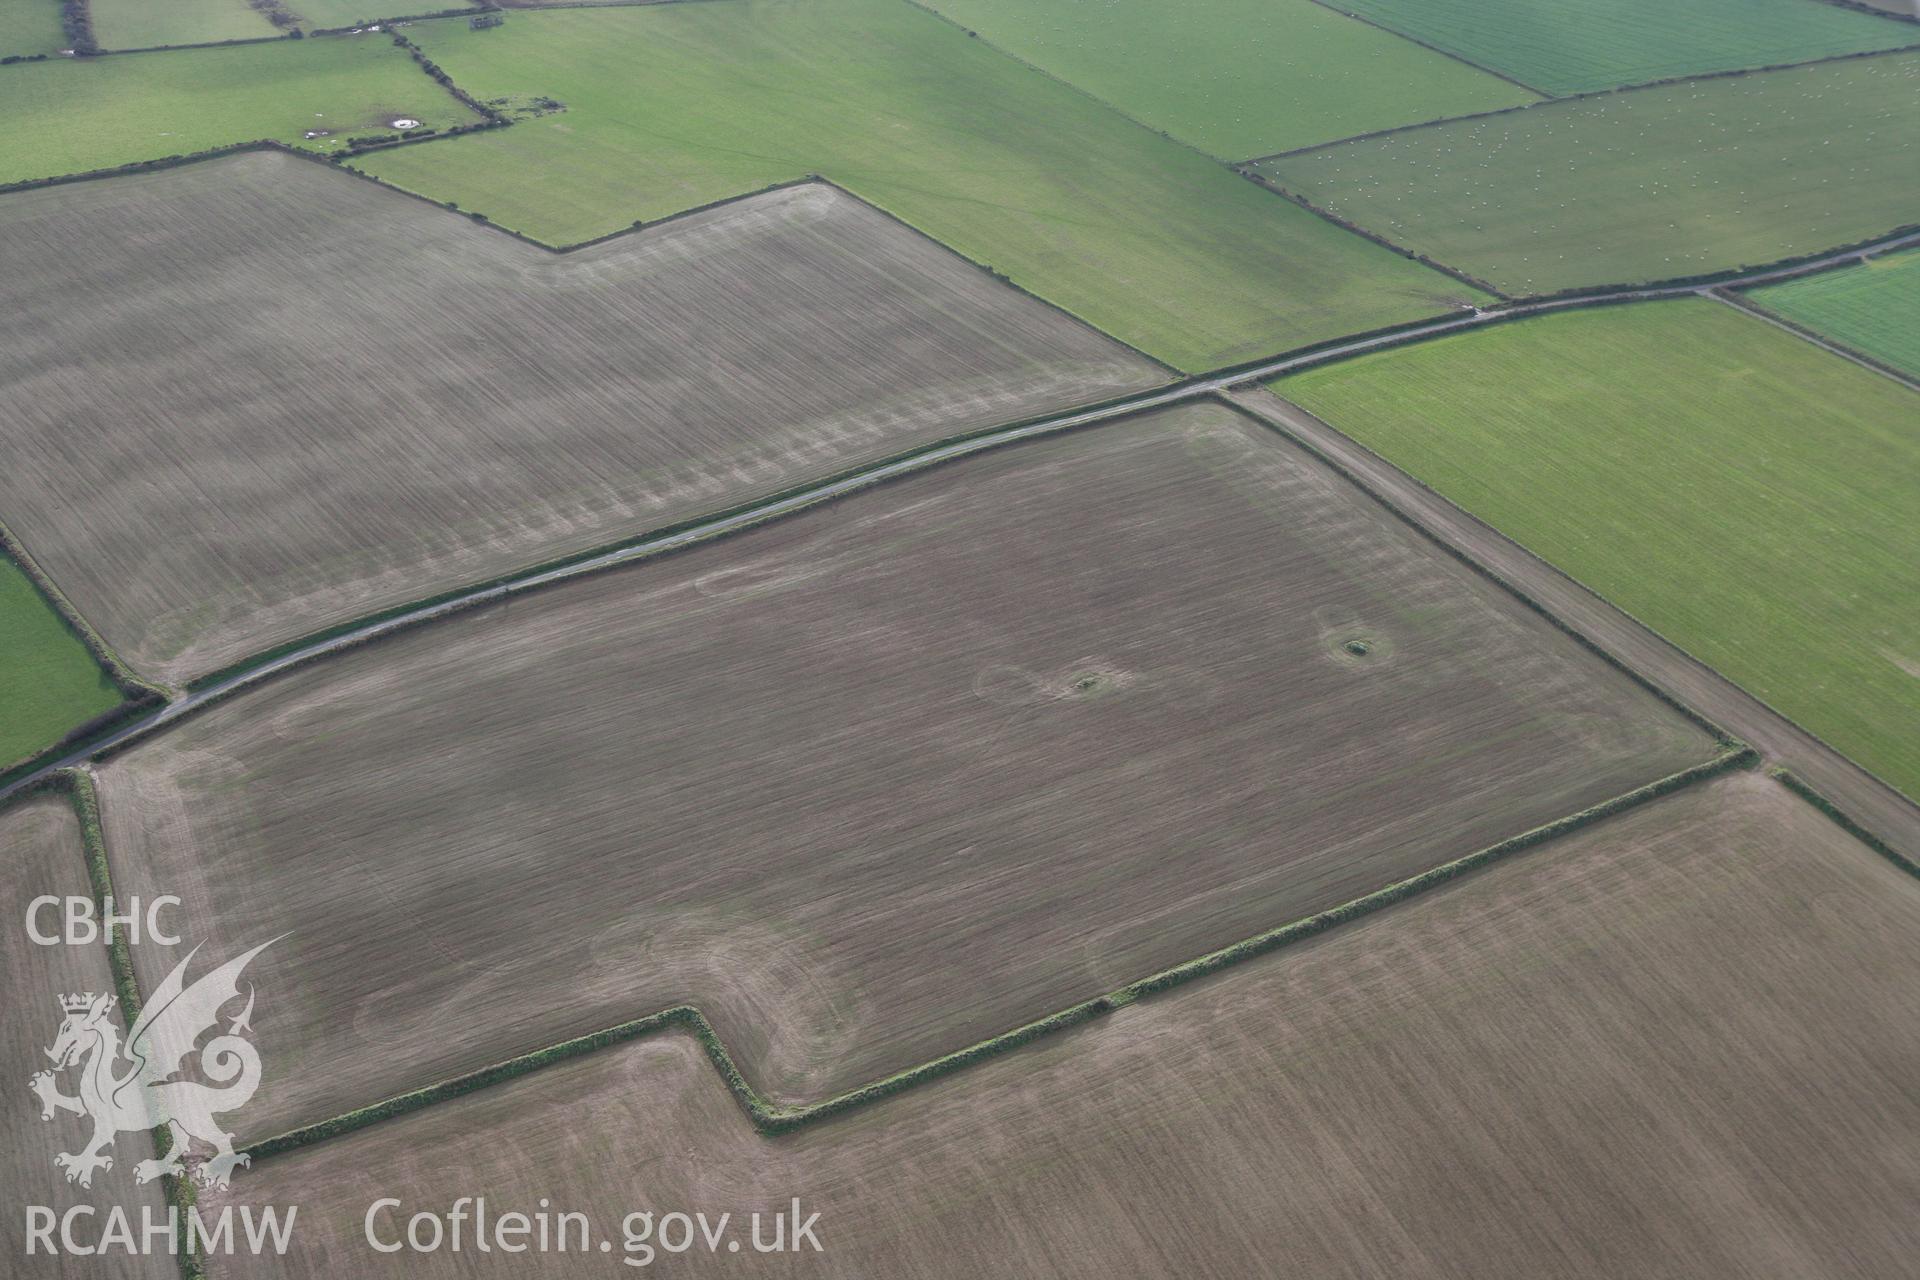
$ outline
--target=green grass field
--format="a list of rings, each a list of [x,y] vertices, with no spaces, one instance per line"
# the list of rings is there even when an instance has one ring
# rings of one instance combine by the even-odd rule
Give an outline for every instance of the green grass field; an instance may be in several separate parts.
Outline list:
[[[1500,0],[1329,0],[1333,5],[1550,94],[1572,94],[1701,73],[1794,63],[1828,56],[1920,44],[1920,31],[1882,18],[1810,0]]]
[[[1526,103],[1536,98],[1516,86],[1306,0],[1196,0],[1178,7],[1158,0],[926,0],[928,5],[981,37],[1152,126],[1231,162],[1324,143],[1366,132]]]
[[[388,16],[471,7],[462,0],[340,0],[280,0],[284,7],[299,17],[303,26],[309,29],[328,29],[359,26],[379,22]]]
[[[1747,296],[1753,302],[1782,317],[1913,376],[1920,377],[1920,248],[1873,259],[1866,264],[1827,272],[1752,291]]]
[[[124,50],[272,37],[283,33],[260,11],[253,9],[246,0],[88,0],[94,35],[102,50]]]
[[[0,0],[0,57],[53,53],[65,46],[61,3],[57,0]]]
[[[0,680],[0,768],[46,748],[73,728],[116,707],[123,699],[118,689],[12,559],[0,554]]]
[[[307,145],[326,151],[360,130],[383,129],[386,119],[405,114],[442,127],[478,119],[383,36],[311,39],[232,47],[16,64],[0,73],[0,113],[9,123],[0,133],[0,184],[92,170],[262,138],[300,143],[306,129],[333,129],[336,136]]]
[[[1723,303],[1686,299],[1582,311],[1500,325],[1312,370],[1275,383],[1275,390],[1352,436],[1554,564],[1914,796],[1920,796],[1920,521],[1920,396]]]
[[[1920,169],[1920,114],[1911,109],[1920,85],[1920,54],[1898,54],[1558,103],[1313,151],[1261,165],[1260,171],[1289,190],[1386,237],[1517,294],[1688,276],[1807,255],[1920,221],[1914,176]]]
[[[1167,140],[900,0],[813,0],[805,5],[714,0],[641,8],[511,13],[504,28],[474,33],[462,19],[416,24],[409,33],[466,89],[484,100],[552,95],[568,109],[493,132],[366,157],[359,166],[400,186],[477,211],[550,244],[570,243],[816,171],[1112,334],[1186,369],[1213,367],[1343,334],[1448,310],[1472,291],[1292,206],[1189,148]]]

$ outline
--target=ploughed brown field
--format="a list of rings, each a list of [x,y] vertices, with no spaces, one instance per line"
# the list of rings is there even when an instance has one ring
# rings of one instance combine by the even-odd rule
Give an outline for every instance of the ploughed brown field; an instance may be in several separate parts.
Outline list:
[[[16,194],[0,206],[0,400],[0,512],[80,609],[137,668],[180,682],[341,621],[822,478],[928,442],[1164,382],[1167,371],[835,189],[815,183],[724,206],[572,254],[558,256],[414,199],[285,155],[250,155],[176,170]]]
[[[240,696],[111,762],[102,773],[112,868],[121,892],[174,891],[189,903],[191,936],[237,950],[292,930],[258,961],[263,1054],[273,1066],[241,1122],[251,1140],[682,1001],[706,1011],[754,1084],[782,1101],[812,1101],[954,1050],[1213,949],[1362,894],[1707,758],[1708,736],[1258,423],[1211,401],[991,452],[655,562],[591,577],[351,653]],[[142,983],[162,975],[143,952]]]
[[[369,1204],[397,1198],[374,1222],[382,1241],[399,1239],[412,1212],[446,1213],[457,1197],[485,1195],[489,1213],[580,1210],[622,1257],[622,1217],[635,1210],[730,1213],[742,1254],[656,1256],[672,1272],[912,1277],[1218,1275],[1548,1277],[1910,1276],[1920,1249],[1920,1092],[1913,1083],[1920,1058],[1920,885],[1766,778],[1743,773],[1676,794],[1306,943],[780,1140],[756,1135],[691,1037],[677,1032],[589,1056],[337,1140],[263,1161],[234,1183],[234,1195],[300,1208],[298,1249],[287,1259],[216,1264],[220,1277],[578,1275],[597,1264],[574,1253],[481,1254],[469,1232],[462,1252],[376,1254],[361,1237]],[[754,1257],[746,1214],[784,1209],[795,1196],[818,1220],[821,1254]]]
[[[0,1273],[23,1278],[86,1276],[171,1280],[179,1274],[171,1255],[131,1256],[119,1251],[105,1257],[49,1256],[43,1249],[28,1257],[27,1206],[41,1206],[59,1217],[78,1205],[91,1206],[95,1217],[77,1222],[81,1240],[98,1239],[112,1207],[121,1206],[138,1232],[144,1206],[164,1219],[166,1206],[159,1183],[135,1184],[135,1162],[156,1156],[151,1136],[144,1131],[120,1134],[110,1152],[112,1168],[96,1172],[88,1189],[67,1182],[54,1156],[83,1151],[94,1129],[90,1119],[61,1110],[45,1121],[28,1080],[53,1066],[43,1051],[54,1045],[64,1019],[61,996],[114,991],[105,945],[38,945],[28,936],[28,906],[39,896],[89,896],[90,889],[78,822],[66,798],[41,794],[0,810],[0,965],[0,1006],[6,1010],[0,1050],[0,1180],[12,1202],[0,1221]],[[61,932],[60,908],[44,907],[36,915],[42,934]],[[76,1093],[78,1073],[66,1070],[57,1079],[62,1094]],[[124,1035],[126,1019],[116,1014],[111,1019]]]

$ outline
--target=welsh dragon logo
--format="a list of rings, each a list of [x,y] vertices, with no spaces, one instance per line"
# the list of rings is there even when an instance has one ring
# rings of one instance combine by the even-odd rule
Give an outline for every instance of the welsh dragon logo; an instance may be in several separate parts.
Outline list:
[[[111,1170],[113,1162],[108,1152],[118,1134],[166,1125],[170,1149],[135,1166],[136,1181],[144,1183],[164,1174],[182,1174],[194,1139],[214,1149],[212,1157],[198,1166],[194,1175],[207,1186],[226,1187],[235,1168],[247,1166],[251,1157],[233,1150],[233,1138],[215,1119],[216,1113],[236,1111],[252,1097],[261,1078],[259,1053],[246,1036],[254,1005],[253,988],[247,990],[245,1008],[203,1046],[195,1046],[205,1032],[217,1029],[221,1009],[241,995],[238,980],[244,968],[276,938],[245,953],[186,985],[186,969],[200,947],[195,947],[162,981],[128,1031],[124,1050],[111,1015],[113,995],[86,993],[60,997],[64,1019],[53,1045],[44,1051],[56,1067],[34,1074],[28,1083],[41,1102],[43,1121],[62,1111],[90,1118],[95,1128],[83,1149],[54,1156],[68,1181],[88,1188],[96,1170]],[[56,1074],[78,1068],[77,1094],[62,1093]],[[175,1079],[194,1054],[197,1079]]]

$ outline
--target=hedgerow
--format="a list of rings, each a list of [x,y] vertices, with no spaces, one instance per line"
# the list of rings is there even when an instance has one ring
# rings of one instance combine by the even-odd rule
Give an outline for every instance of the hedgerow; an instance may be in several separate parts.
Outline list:
[[[1910,875],[1920,878],[1920,866],[1859,823],[1827,797],[1788,769],[1782,767],[1771,770],[1771,776],[1834,822],[1849,834]]]

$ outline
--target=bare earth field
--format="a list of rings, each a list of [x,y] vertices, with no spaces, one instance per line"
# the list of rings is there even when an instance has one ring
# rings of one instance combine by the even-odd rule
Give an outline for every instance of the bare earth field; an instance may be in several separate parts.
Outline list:
[[[135,1162],[155,1155],[147,1133],[125,1133],[115,1141],[113,1169],[96,1173],[88,1190],[68,1183],[53,1161],[57,1153],[81,1151],[93,1127],[85,1118],[64,1112],[45,1122],[27,1083],[32,1075],[51,1066],[42,1051],[53,1044],[62,1022],[61,995],[112,991],[114,987],[105,946],[36,945],[25,928],[29,904],[41,895],[88,895],[90,891],[78,822],[64,797],[42,795],[0,810],[0,908],[6,923],[0,930],[0,989],[7,1013],[0,1039],[0,1082],[6,1098],[0,1108],[0,1183],[12,1203],[0,1218],[0,1254],[8,1277],[137,1277],[170,1280],[179,1272],[169,1256],[27,1257],[25,1205],[45,1206],[58,1215],[77,1205],[94,1205],[96,1238],[110,1206],[124,1206],[138,1228],[143,1204],[164,1216],[165,1204],[158,1183],[136,1186],[132,1175]],[[60,930],[57,907],[41,915],[42,932]],[[62,1082],[68,1092],[74,1087],[71,1073]]]
[[[813,1101],[967,1045],[1199,954],[1344,901],[1705,759],[1707,736],[1266,430],[1220,404],[1206,403],[975,457],[655,563],[592,577],[356,652],[243,695],[110,763],[102,774],[110,851],[121,893],[163,885],[189,902],[190,935],[237,948],[294,930],[255,964],[273,1005],[260,1024],[272,1070],[242,1121],[254,1139],[682,1001],[704,1009],[758,1088],[785,1101]]]
[[[1920,1092],[1912,1083],[1920,1052],[1920,886],[1767,779],[1746,773],[1683,792],[1326,936],[784,1139],[756,1136],[691,1038],[677,1033],[588,1057],[348,1137],[262,1162],[234,1185],[257,1203],[301,1203],[299,1250],[284,1261],[219,1268],[225,1277],[583,1275],[601,1264],[574,1255],[374,1254],[360,1236],[367,1205],[389,1195],[404,1205],[379,1223],[390,1239],[416,1209],[444,1213],[456,1196],[486,1194],[490,1212],[578,1209],[621,1251],[621,1217],[634,1210],[730,1213],[770,1212],[800,1196],[825,1251],[792,1257],[657,1257],[670,1270],[918,1277],[1008,1274],[1007,1259],[1060,1276],[1219,1275],[1538,1277],[1907,1276],[1920,1241]]]
[[[0,254],[11,266],[0,292],[0,511],[77,606],[137,669],[177,682],[349,618],[722,508],[950,436],[1159,383],[1166,371],[833,189],[815,184],[743,201],[561,257],[409,198],[283,155],[252,155],[165,172],[16,194],[0,200]]]

